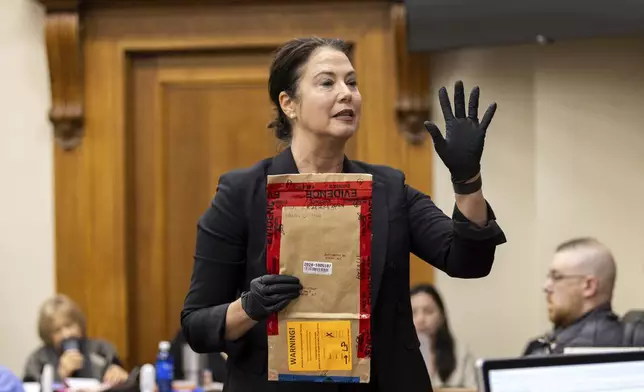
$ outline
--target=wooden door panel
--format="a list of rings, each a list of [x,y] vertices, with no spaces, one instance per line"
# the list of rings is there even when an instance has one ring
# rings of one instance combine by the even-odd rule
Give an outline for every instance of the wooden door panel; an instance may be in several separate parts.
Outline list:
[[[157,63],[153,57],[133,60],[129,79],[128,114],[130,121],[126,134],[126,144],[130,146],[127,159],[128,186],[127,197],[128,268],[126,278],[129,294],[129,305],[127,311],[129,322],[128,328],[129,364],[149,363],[149,353],[154,351],[158,343],[149,338],[163,336],[163,340],[170,338],[165,322],[167,318],[165,305],[166,275],[165,260],[166,256],[165,209],[165,158],[162,147],[165,144],[161,106],[161,87],[158,82],[157,73]]]
[[[260,51],[242,54],[224,52],[135,58],[132,63],[132,111],[133,125],[130,134],[133,140],[129,166],[134,179],[130,186],[132,241],[130,289],[137,294],[129,309],[131,321],[130,342],[136,364],[153,360],[158,341],[172,338],[179,328],[179,316],[191,274],[197,221],[209,204],[216,190],[217,181],[221,174],[236,168],[249,166],[261,159],[275,154],[278,146],[267,125],[273,113],[266,93],[268,52]]]

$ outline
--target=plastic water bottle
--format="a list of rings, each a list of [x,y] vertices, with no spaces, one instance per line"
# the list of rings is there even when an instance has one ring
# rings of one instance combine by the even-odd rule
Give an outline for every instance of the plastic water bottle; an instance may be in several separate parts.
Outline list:
[[[161,341],[159,344],[159,349],[156,361],[156,380],[158,392],[172,392],[173,370],[174,362],[172,357],[170,354],[170,343],[167,341]]]
[[[42,371],[40,383],[40,392],[52,392],[53,390],[54,374],[54,370],[52,364],[45,364]]]
[[[155,376],[156,372],[154,366],[150,364],[144,364],[141,368],[139,375],[139,392],[155,392],[156,386]]]

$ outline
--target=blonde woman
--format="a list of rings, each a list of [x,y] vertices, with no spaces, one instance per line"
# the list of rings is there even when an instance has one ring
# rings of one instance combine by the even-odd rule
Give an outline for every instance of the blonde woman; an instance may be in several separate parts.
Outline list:
[[[116,384],[127,380],[128,374],[123,368],[117,353],[111,344],[103,340],[86,338],[86,324],[84,316],[78,305],[67,296],[59,294],[45,301],[40,310],[38,322],[38,331],[43,345],[28,357],[23,378],[25,382],[32,381],[40,381],[40,376],[45,365],[50,364],[55,368],[55,381],[61,381],[69,377],[92,378],[107,383]]]

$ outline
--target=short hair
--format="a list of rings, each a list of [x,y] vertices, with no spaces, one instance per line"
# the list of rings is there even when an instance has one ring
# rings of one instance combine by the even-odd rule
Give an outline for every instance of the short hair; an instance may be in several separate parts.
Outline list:
[[[68,320],[78,324],[84,337],[86,330],[86,323],[85,318],[80,308],[72,299],[62,294],[58,294],[46,300],[41,306],[38,321],[38,331],[40,339],[47,345],[53,345],[52,336],[54,332],[54,319],[61,316]]]
[[[593,237],[577,237],[564,242],[558,245],[556,249],[557,253],[562,252],[578,250],[586,251],[583,260],[585,269],[592,271],[592,275],[596,276],[600,284],[600,290],[611,300],[616,279],[617,271],[617,267],[612,253],[608,247]]]
[[[287,42],[278,49],[270,66],[268,86],[270,98],[275,107],[276,113],[276,118],[269,123],[268,127],[273,129],[277,138],[283,141],[290,142],[292,138],[292,128],[290,122],[281,108],[279,98],[281,92],[285,92],[291,97],[295,99],[301,75],[301,70],[315,50],[324,47],[335,49],[349,56],[350,46],[340,39],[314,37],[298,38],[294,39]]]
[[[572,239],[565,241],[559,244],[556,248],[556,252],[560,252],[582,247],[600,247],[605,248],[605,245],[604,245],[596,239],[592,237],[577,237]]]

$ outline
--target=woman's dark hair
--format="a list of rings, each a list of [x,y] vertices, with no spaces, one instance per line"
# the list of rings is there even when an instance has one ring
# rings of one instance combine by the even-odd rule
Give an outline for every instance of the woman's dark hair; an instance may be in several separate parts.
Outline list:
[[[421,284],[412,288],[410,292],[410,296],[422,293],[429,295],[434,301],[438,307],[442,315],[443,323],[437,328],[436,335],[432,340],[432,348],[435,358],[435,367],[440,378],[445,383],[456,368],[456,359],[454,351],[454,341],[448,322],[443,301],[435,286],[428,284]]]
[[[275,106],[276,114],[276,118],[269,123],[268,127],[274,129],[276,138],[290,143],[292,136],[292,127],[287,117],[280,107],[279,96],[282,91],[286,92],[289,96],[295,98],[297,91],[302,68],[306,63],[314,51],[323,47],[328,47],[342,52],[348,55],[349,51],[349,47],[343,40],[314,37],[292,39],[278,49],[270,67],[270,74],[268,83],[269,95],[272,102]]]

